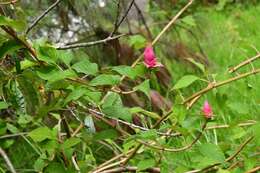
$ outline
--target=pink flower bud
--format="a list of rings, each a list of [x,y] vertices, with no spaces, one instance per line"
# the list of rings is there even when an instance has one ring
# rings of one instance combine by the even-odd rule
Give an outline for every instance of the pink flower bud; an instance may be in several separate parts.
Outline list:
[[[158,63],[152,47],[153,46],[149,45],[145,48],[144,53],[144,63],[147,68],[151,68],[164,66],[160,63]]]
[[[202,110],[205,117],[205,118],[209,119],[213,117],[213,112],[211,107],[208,102],[209,101],[205,101],[204,103],[203,110]]]

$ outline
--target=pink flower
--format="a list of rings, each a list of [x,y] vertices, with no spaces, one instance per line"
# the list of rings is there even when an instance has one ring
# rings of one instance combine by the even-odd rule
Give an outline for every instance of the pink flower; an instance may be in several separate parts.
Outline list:
[[[205,118],[209,119],[213,117],[213,112],[211,107],[208,102],[209,101],[205,101],[204,103],[203,110],[202,110],[205,117]]]
[[[163,65],[161,63],[157,62],[157,60],[152,47],[153,46],[149,45],[145,48],[144,53],[144,63],[147,68],[162,67]]]

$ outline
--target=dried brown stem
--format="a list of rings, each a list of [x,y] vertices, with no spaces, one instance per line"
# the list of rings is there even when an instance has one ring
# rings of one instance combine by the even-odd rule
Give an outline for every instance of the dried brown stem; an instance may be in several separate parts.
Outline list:
[[[255,173],[259,171],[260,171],[260,166],[258,166],[254,168],[247,171],[246,173]]]
[[[62,1],[60,0],[58,0],[55,2],[48,8],[39,16],[34,20],[32,24],[28,27],[25,33],[28,34],[33,28],[34,27],[39,23],[42,18],[43,18],[53,9]]]
[[[206,127],[208,121],[205,121],[203,125],[202,124],[202,128],[201,130],[195,139],[189,144],[183,147],[179,148],[166,148],[162,146],[158,146],[144,142],[140,141],[139,142],[148,147],[159,150],[163,151],[172,152],[179,152],[187,150],[191,148],[201,137]]]
[[[110,35],[111,38],[117,31],[120,26],[127,16],[134,3],[135,0],[132,0],[125,13],[119,22],[116,22],[116,23],[113,31]],[[119,1],[120,3],[120,0]],[[118,10],[119,12],[119,9]],[[119,15],[118,16],[119,18]]]
[[[0,5],[7,5],[14,4],[19,1],[17,0],[12,0],[10,1],[4,2],[0,2]]]
[[[225,162],[229,162],[235,158],[245,147],[249,142],[253,140],[254,137],[252,136],[250,137],[242,143],[239,147],[235,152],[235,153],[231,155],[231,156],[226,159],[225,158]],[[205,172],[209,170],[210,170],[216,166],[223,164],[221,163],[216,163],[214,164],[213,164],[202,169],[194,170],[186,172],[184,173],[192,173]]]
[[[259,58],[260,58],[260,53],[257,54],[257,55],[242,62],[236,66],[229,69],[229,73],[232,73],[236,71],[240,68],[250,63],[251,63]]]
[[[108,170],[106,170],[99,173],[114,173],[129,172],[136,172],[138,169],[138,167],[128,166],[126,167],[120,167]],[[142,172],[147,172],[156,173],[160,173],[160,168],[149,168],[141,171]]]
[[[16,173],[16,169],[15,171],[14,167],[9,158],[3,149],[0,147],[0,154],[3,158],[7,165],[11,173]]]
[[[246,77],[252,75],[256,74],[260,72],[260,69],[256,69],[250,72],[244,73],[229,79],[227,79],[227,80],[216,83],[211,83],[205,88],[201,90],[189,97],[185,100],[184,100],[183,104],[186,104],[193,100],[195,98],[204,94],[213,89],[227,84],[232,82]],[[195,103],[194,101],[193,103]]]

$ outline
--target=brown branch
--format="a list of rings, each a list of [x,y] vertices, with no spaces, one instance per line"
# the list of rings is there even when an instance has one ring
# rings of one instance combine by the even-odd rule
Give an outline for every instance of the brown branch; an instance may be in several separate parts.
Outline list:
[[[234,159],[244,148],[249,142],[253,140],[254,136],[249,137],[244,143],[241,144],[241,145],[234,154],[229,157],[224,161],[227,162],[228,162]]]
[[[252,75],[256,74],[260,72],[260,69],[256,69],[250,72],[244,73],[229,79],[227,79],[227,80],[216,83],[211,83],[205,88],[201,90],[189,97],[185,100],[184,100],[183,104],[187,104],[188,103],[195,98],[204,94],[213,89],[224,85],[232,82],[246,77]]]
[[[1,30],[2,29],[8,34],[12,37],[19,43],[21,44],[28,50],[35,60],[40,61],[37,58],[36,52],[28,42],[23,40],[18,37],[16,33],[12,28],[4,26],[1,26]]]
[[[132,0],[124,15],[118,23],[116,21],[116,23],[115,27],[113,31],[110,35],[111,38],[117,31],[120,26],[127,16],[129,12],[132,7],[135,0]]]
[[[12,5],[16,3],[17,2],[19,1],[17,0],[12,0],[10,1],[4,2],[0,2],[0,5],[8,5],[12,4]]]
[[[129,172],[136,172],[138,169],[138,167],[128,166],[126,167],[120,167],[108,170],[106,170],[99,173],[114,173]],[[147,169],[140,171],[143,172],[147,172],[156,173],[160,173],[160,168],[147,168]]]
[[[117,10],[116,19],[114,25],[114,29],[112,33],[111,31],[110,37],[112,37],[116,31],[115,31],[117,27],[119,18],[120,16],[120,0],[118,0],[117,6]]]
[[[55,2],[48,8],[39,16],[34,20],[32,24],[28,27],[25,33],[28,34],[33,28],[34,27],[38,24],[41,19],[43,18],[53,9],[62,1],[60,0],[58,0]]]
[[[150,40],[154,39],[152,38],[152,34],[147,24],[144,16],[141,10],[137,4],[136,3],[135,1],[134,4],[134,5],[137,11],[138,15],[139,15],[142,22],[145,27],[146,31],[147,31],[149,40]]]
[[[232,73],[236,71],[240,68],[258,59],[259,57],[260,59],[260,53],[257,54],[257,55],[242,62],[236,66],[229,69],[229,73]]]
[[[56,49],[60,50],[71,49],[77,48],[86,47],[92,46],[105,43],[109,41],[117,39],[123,36],[129,35],[127,34],[121,34],[116,36],[110,37],[108,37],[104,39],[95,41],[87,42],[83,43],[79,43],[67,45],[58,47]]]
[[[246,173],[255,173],[259,171],[260,171],[260,166],[258,166],[254,168],[247,171]]]
[[[158,146],[143,142],[139,141],[139,142],[148,147],[159,150],[163,151],[174,152],[179,152],[187,150],[191,148],[201,137],[206,127],[208,121],[206,120],[202,126],[202,128],[198,135],[197,136],[190,144],[180,148],[166,148],[162,146]]]
[[[16,173],[16,172],[13,165],[10,160],[9,158],[3,149],[0,147],[0,155],[2,156],[6,163],[11,173]]]
[[[242,143],[239,147],[235,152],[235,153],[231,155],[231,156],[226,159],[225,158],[225,162],[229,162],[235,158],[245,147],[249,142],[253,140],[254,137],[252,136],[250,137]],[[215,167],[216,166],[223,164],[221,163],[217,163],[213,164],[202,169],[196,170],[194,170],[186,172],[184,173],[193,173],[204,172],[209,170]]]

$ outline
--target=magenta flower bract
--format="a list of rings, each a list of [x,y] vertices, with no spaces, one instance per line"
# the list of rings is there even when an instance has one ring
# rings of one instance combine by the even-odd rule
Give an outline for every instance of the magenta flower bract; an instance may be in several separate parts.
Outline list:
[[[203,110],[202,110],[205,117],[205,118],[209,119],[213,117],[213,112],[211,107],[209,103],[207,102],[209,101],[205,101],[204,103]]]
[[[151,68],[163,66],[161,63],[157,62],[157,60],[153,50],[152,46],[149,45],[145,48],[144,53],[144,63],[147,68]]]

